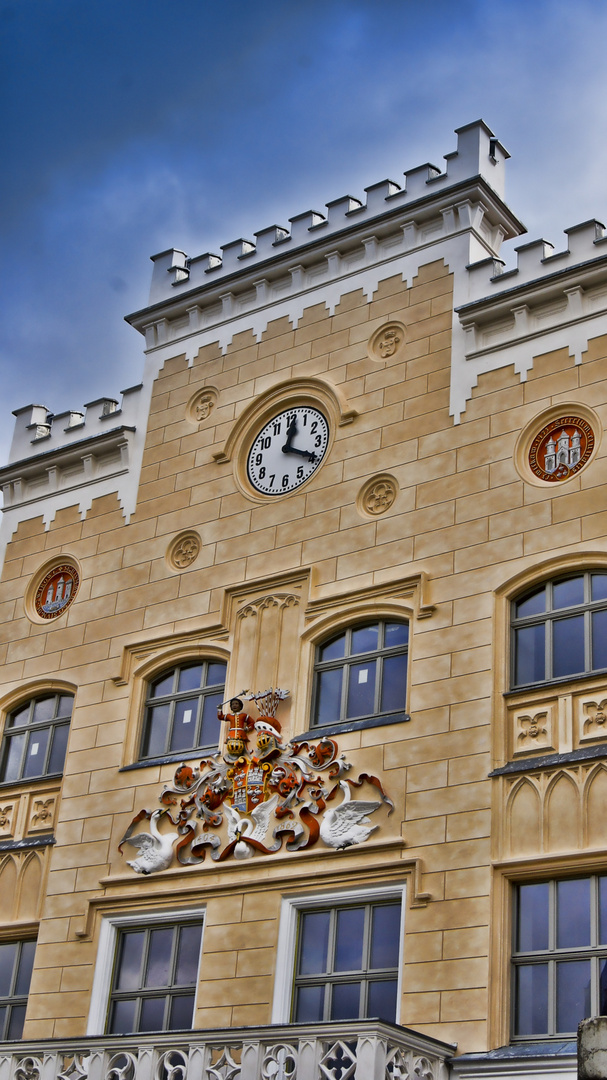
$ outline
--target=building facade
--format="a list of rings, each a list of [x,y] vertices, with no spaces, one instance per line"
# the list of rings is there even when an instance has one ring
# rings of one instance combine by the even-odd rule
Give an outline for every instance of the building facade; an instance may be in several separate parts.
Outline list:
[[[37,404],[18,411],[10,463],[0,471],[4,494],[0,721],[0,1080],[385,1080],[575,1075],[575,1034],[580,1018],[607,1012],[607,870],[604,829],[607,794],[607,517],[601,427],[607,420],[607,234],[595,220],[567,230],[567,249],[556,253],[544,240],[516,246],[516,267],[506,270],[499,249],[525,231],[504,201],[505,150],[482,121],[461,129],[443,170],[427,164],[366,189],[366,202],[349,196],[270,228],[193,259],[174,249],[155,257],[149,304],[128,319],[146,339],[142,385],[58,416]]]

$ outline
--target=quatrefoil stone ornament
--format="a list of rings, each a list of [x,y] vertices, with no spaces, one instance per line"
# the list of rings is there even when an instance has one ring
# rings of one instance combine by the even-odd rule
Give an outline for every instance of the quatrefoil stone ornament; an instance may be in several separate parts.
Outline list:
[[[196,531],[188,531],[177,536],[170,545],[167,554],[168,561],[172,568],[178,570],[186,569],[195,561],[201,551],[202,543],[200,537]]]

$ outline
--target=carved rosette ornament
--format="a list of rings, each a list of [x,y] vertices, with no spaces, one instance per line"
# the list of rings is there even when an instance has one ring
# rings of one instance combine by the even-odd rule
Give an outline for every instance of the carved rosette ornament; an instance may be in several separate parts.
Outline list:
[[[63,614],[75,599],[80,583],[80,579],[77,569],[72,563],[62,562],[55,565],[48,571],[37,585],[34,598],[34,608],[38,617],[45,620],[54,619]]]
[[[398,483],[390,474],[376,476],[370,480],[361,488],[357,500],[358,510],[365,516],[377,517],[389,510],[395,501],[398,493]]]
[[[171,567],[176,570],[180,570],[185,569],[193,563],[200,553],[202,546],[202,542],[198,533],[192,530],[180,534],[175,538],[169,546],[167,553],[167,559]]]
[[[121,853],[125,843],[137,850],[137,857],[127,863],[138,873],[151,874],[166,870],[175,860],[182,865],[201,865],[209,848],[212,860],[244,859],[275,854],[284,848],[290,852],[305,850],[321,841],[326,847],[338,850],[364,842],[377,827],[369,819],[384,803],[392,813],[393,805],[377,777],[362,772],[356,779],[345,777],[351,767],[333,739],[284,743],[277,713],[279,703],[287,697],[289,692],[272,687],[262,692],[243,691],[229,701],[231,711],[218,717],[229,726],[225,753],[204,759],[195,768],[183,762],[177,769],[172,783],[165,786],[159,797],[160,809],[140,811],[131,822],[118,846]],[[364,784],[375,797],[364,800],[352,797]],[[244,709],[244,701],[255,704],[258,715],[254,720]],[[149,832],[134,833],[141,821],[149,821]]]
[[[563,415],[545,425],[535,436],[529,449],[528,461],[530,469],[537,478],[549,482],[559,482],[567,479],[579,472],[589,460],[594,449],[595,437],[591,426],[583,417],[572,415]]]
[[[368,344],[368,353],[371,359],[382,361],[390,359],[398,352],[405,340],[405,328],[402,323],[394,321],[386,324],[379,328],[371,337]]]

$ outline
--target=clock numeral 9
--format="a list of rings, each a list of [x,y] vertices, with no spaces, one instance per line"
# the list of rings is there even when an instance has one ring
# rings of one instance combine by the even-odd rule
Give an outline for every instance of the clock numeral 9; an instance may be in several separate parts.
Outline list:
[[[260,466],[262,462],[263,458],[262,454],[258,453],[255,458],[255,464],[256,466]]]

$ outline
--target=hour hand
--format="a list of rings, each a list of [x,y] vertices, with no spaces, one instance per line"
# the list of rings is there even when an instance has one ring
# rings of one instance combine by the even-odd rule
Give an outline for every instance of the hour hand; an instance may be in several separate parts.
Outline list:
[[[313,462],[316,460],[316,456],[314,452],[300,449],[293,447],[289,445],[282,446],[283,453],[297,454],[306,458],[309,462]]]

